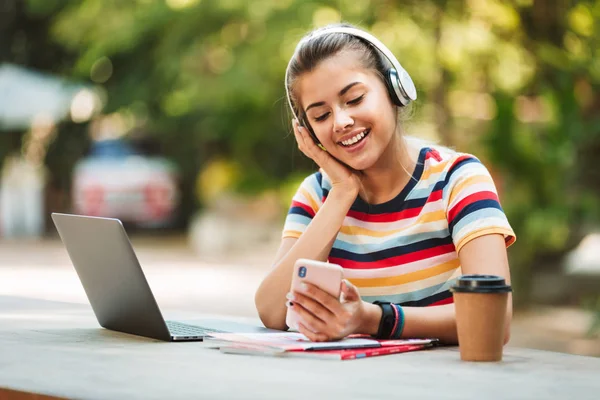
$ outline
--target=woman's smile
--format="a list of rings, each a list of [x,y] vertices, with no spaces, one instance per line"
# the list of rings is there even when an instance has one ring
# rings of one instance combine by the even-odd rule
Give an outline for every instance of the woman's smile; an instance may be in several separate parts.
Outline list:
[[[331,155],[356,170],[364,171],[374,166],[379,162],[388,163],[380,157],[385,154],[395,155],[394,151],[386,152],[393,144],[393,138],[396,132],[396,111],[388,96],[386,88],[379,75],[363,67],[361,59],[351,52],[342,52],[322,62],[315,68],[298,79],[297,85],[300,101],[300,106],[319,141],[330,151]]]
[[[369,138],[370,129],[365,129],[360,131],[360,132],[356,134],[352,134],[348,135],[345,139],[338,141],[338,145],[339,145],[347,152],[351,153],[359,151],[365,146]]]

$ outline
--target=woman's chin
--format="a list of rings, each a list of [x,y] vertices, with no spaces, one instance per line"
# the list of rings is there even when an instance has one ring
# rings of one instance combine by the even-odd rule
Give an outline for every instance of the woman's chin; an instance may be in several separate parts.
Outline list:
[[[363,171],[368,169],[373,166],[374,162],[368,158],[364,157],[366,158],[360,157],[362,158],[355,158],[347,161],[346,164],[348,166],[352,169],[356,171]]]

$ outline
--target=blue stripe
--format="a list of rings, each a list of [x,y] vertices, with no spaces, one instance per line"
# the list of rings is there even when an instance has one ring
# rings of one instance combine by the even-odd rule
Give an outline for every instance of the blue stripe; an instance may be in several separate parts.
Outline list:
[[[386,214],[400,211],[406,207],[404,204],[409,194],[420,180],[424,169],[426,155],[430,148],[424,146],[420,151],[417,163],[411,178],[406,185],[393,199],[381,204],[369,204],[359,196],[351,207],[351,210],[372,214]]]
[[[402,306],[426,306],[441,300],[447,299],[453,295],[449,292],[449,288],[454,284],[455,279],[450,279],[449,281],[435,285],[431,287],[407,293],[394,295],[372,296],[361,296],[362,300],[372,303],[376,301],[387,302],[398,304]]]
[[[506,222],[506,226],[510,226],[506,217],[506,216],[502,210],[497,208],[484,208],[473,212],[462,218],[453,225],[453,231],[459,232],[463,227],[475,221],[480,220],[484,220],[488,218],[498,218],[503,220]],[[498,225],[495,221],[494,226]]]
[[[469,156],[469,157],[462,160],[456,164],[452,166],[452,167],[448,172],[445,177],[444,181],[449,182],[452,178],[453,175],[457,173],[461,168],[462,167],[466,166],[469,164],[476,164],[483,165],[478,159],[473,156]]]
[[[320,172],[316,172],[309,177],[305,181],[306,185],[301,185],[308,189],[309,189],[309,193],[313,192],[318,197],[314,200],[321,203],[323,190],[322,189],[322,175]]]
[[[481,162],[477,158],[470,156],[472,157],[462,160],[451,168],[446,175],[443,182],[444,182],[443,190],[445,191],[453,188],[456,180],[460,179],[462,175],[459,174],[469,174],[469,172],[464,170],[470,166],[471,169],[476,168],[479,166],[485,168]]]
[[[323,177],[322,173],[319,171],[314,174],[314,176],[320,188],[321,186],[322,188]]]
[[[389,248],[401,246],[405,246],[432,238],[445,238],[449,236],[449,231],[446,229],[432,232],[425,232],[417,234],[392,237],[384,242],[370,243],[361,243],[355,244],[339,239],[340,235],[338,237],[335,241],[333,247],[337,249],[355,253],[362,253],[362,254],[374,252],[382,248]]]
[[[433,238],[413,243],[403,246],[398,246],[364,254],[358,254],[353,252],[340,249],[333,247],[330,253],[330,257],[340,258],[357,262],[371,262],[384,260],[389,258],[408,254],[453,243],[451,235],[441,238]]]
[[[428,185],[430,186],[420,189],[416,189],[411,192],[409,196],[411,199],[406,201],[413,201],[420,200],[424,206],[424,204],[425,204],[435,189],[435,186],[437,186],[437,182],[435,185]],[[432,186],[433,186],[434,190],[432,190]]]
[[[299,215],[304,216],[310,219],[312,219],[312,217],[304,208],[296,206],[292,206],[288,212],[288,215]]]
[[[298,214],[289,214],[286,218],[285,222],[286,226],[289,223],[296,223],[300,224],[307,225],[311,222],[312,218],[309,216]]]
[[[452,293],[448,290],[443,291],[434,295],[421,300],[408,302],[401,304],[402,306],[413,307],[421,307],[428,306],[432,304],[452,297]]]
[[[430,184],[428,187],[415,190],[408,196],[412,199],[423,198],[427,198],[434,192],[440,190],[444,190],[448,187],[453,176],[457,174],[460,168],[468,167],[471,164],[477,164],[485,168],[481,162],[476,158],[471,156],[471,158],[467,158],[461,161],[452,167],[450,171],[445,171],[440,174],[434,183]]]
[[[464,207],[455,217],[452,222],[449,223],[449,230],[451,234],[453,234],[454,228],[464,218],[478,211],[485,210],[498,210],[503,213],[503,211],[498,201],[494,200],[480,200],[469,204]],[[477,217],[481,218],[483,217],[480,212]]]
[[[413,190],[408,197],[412,199],[423,198],[428,199],[431,194],[436,191],[444,189],[448,183],[445,178],[448,173],[444,172],[437,178],[437,180],[428,186],[424,188]]]
[[[397,304],[404,305],[411,303],[409,302],[421,301],[436,294],[445,284],[445,282],[427,288],[407,293],[396,294],[392,295],[372,296],[368,296],[362,297],[363,300],[369,302],[373,302],[378,300],[382,302],[389,302]]]

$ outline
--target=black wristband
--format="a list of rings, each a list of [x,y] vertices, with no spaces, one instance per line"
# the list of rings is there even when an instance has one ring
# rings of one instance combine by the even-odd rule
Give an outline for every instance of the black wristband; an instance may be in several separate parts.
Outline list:
[[[382,315],[377,333],[376,338],[381,339],[389,339],[393,333],[392,331],[396,322],[396,314],[393,309],[393,305],[389,303],[377,301],[373,303],[379,306],[382,310]]]

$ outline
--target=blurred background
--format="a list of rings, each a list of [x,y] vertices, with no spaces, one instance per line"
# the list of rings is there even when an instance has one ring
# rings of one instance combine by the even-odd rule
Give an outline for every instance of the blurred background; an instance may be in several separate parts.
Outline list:
[[[493,173],[504,209],[519,239],[509,250],[516,310],[512,344],[600,357],[600,23],[600,0],[581,1],[565,0],[350,0],[328,1],[288,0],[0,0],[0,294],[87,302],[49,217],[50,212],[66,212],[122,218],[163,305],[201,310],[211,301],[210,311],[255,316],[252,296],[274,256],[288,204],[300,181],[316,167],[298,151],[290,127],[283,83],[284,70],[298,40],[310,29],[343,20],[369,30],[389,47],[414,79],[419,95],[405,128],[412,135],[476,154]]]

